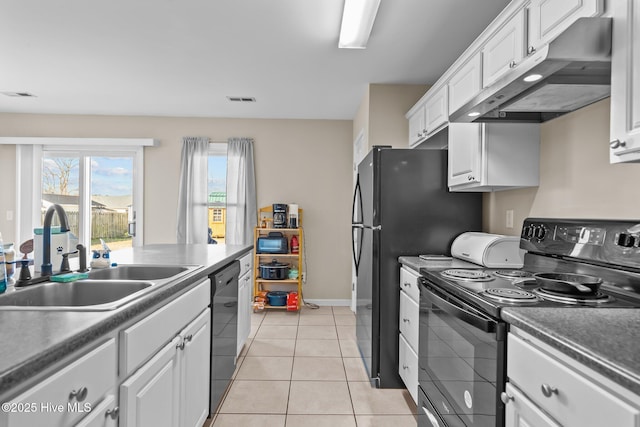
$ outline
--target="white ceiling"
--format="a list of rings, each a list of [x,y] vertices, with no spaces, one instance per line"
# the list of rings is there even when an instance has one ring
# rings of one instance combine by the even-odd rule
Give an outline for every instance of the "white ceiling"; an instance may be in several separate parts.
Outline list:
[[[0,0],[0,91],[31,92],[36,98],[17,98],[0,95],[0,112],[266,118],[353,119],[368,83],[393,84],[426,84],[434,82],[509,1],[505,0],[382,0],[367,50],[346,50],[337,48],[343,0]],[[257,103],[230,103],[226,96],[256,97]]]

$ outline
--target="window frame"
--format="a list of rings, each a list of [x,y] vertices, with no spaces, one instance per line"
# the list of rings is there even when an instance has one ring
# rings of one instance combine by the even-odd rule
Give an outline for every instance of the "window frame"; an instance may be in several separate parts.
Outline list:
[[[133,219],[136,231],[132,241],[132,246],[142,246],[144,242],[144,146],[156,146],[158,142],[152,139],[86,138],[44,138],[0,138],[0,144],[16,144],[16,174],[18,178],[16,196],[16,220],[15,231],[16,241],[24,241],[33,237],[33,229],[41,224],[40,210],[42,195],[42,161],[44,153],[78,154],[80,158],[80,179],[87,182],[80,184],[79,197],[83,204],[90,203],[90,195],[88,190],[89,173],[83,173],[83,169],[88,167],[89,156],[129,156],[133,158]],[[88,221],[82,221],[78,239],[84,245],[90,248],[90,228]],[[31,215],[22,215],[23,212],[31,212]]]

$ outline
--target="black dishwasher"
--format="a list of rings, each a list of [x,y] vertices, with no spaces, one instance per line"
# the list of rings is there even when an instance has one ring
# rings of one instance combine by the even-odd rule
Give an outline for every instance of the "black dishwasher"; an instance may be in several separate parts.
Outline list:
[[[211,305],[212,309],[211,336],[211,375],[210,398],[210,415],[214,414],[230,382],[236,366],[237,336],[238,292],[238,279],[240,271],[240,261],[235,261],[209,276],[212,282],[212,300]]]

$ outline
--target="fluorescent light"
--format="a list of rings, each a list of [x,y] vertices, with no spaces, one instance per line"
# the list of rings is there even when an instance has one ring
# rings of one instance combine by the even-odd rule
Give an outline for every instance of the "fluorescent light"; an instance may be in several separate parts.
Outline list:
[[[533,74],[526,76],[523,80],[526,82],[534,82],[540,80],[543,76],[539,74]]]
[[[472,112],[468,113],[468,116],[471,117],[476,117],[480,115],[480,113],[478,112]]]
[[[348,48],[365,49],[367,44],[376,16],[380,2],[380,0],[345,0],[338,48]]]

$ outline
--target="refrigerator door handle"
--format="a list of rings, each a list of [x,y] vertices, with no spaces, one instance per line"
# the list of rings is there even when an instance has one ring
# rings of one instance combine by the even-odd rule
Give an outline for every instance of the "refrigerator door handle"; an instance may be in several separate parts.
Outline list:
[[[356,250],[355,245],[356,247],[355,237],[353,234],[353,230],[364,230],[364,224],[352,224],[352,251],[353,259],[356,270],[356,276],[358,275],[360,260],[362,248],[362,242],[363,234],[364,233],[360,232],[360,240],[358,246],[358,253],[356,256]]]
[[[362,224],[362,221],[358,221],[356,217],[356,203],[359,202],[359,210],[358,212],[361,217],[362,215],[362,201],[361,188],[359,180],[359,175],[357,176],[356,185],[354,191],[352,206],[352,223],[358,224]]]

